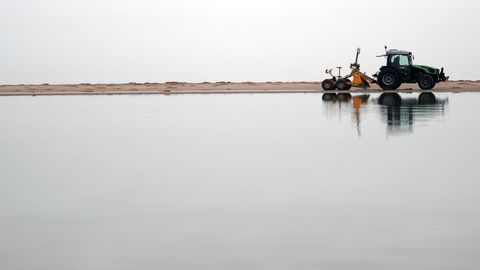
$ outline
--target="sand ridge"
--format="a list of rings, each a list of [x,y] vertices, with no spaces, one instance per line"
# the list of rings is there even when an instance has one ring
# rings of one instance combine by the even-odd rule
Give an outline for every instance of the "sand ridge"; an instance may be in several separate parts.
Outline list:
[[[186,94],[193,93],[197,94],[206,93],[253,93],[298,92],[324,92],[321,86],[321,82],[227,82],[221,81],[217,82],[189,83],[185,82],[147,83],[103,84],[92,84],[88,83],[74,84],[57,84],[53,85],[49,84],[33,85],[0,85],[0,95],[31,95],[33,94],[44,95],[91,94],[162,94]],[[469,92],[480,91],[480,80],[474,81],[461,80],[438,83],[432,92]],[[396,92],[414,92],[421,91],[417,84],[403,84]],[[368,91],[358,88],[352,88],[351,92],[376,92],[381,90],[375,83]]]

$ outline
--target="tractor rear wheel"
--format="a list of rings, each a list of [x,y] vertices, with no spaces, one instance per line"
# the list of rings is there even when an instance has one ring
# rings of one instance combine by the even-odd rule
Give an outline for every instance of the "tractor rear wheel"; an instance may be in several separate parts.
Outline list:
[[[334,80],[330,79],[325,79],[322,83],[322,88],[327,91],[329,91],[334,90],[336,86],[336,82]]]
[[[399,88],[401,84],[400,77],[398,73],[395,69],[389,68],[381,70],[378,76],[378,83],[380,87],[384,90],[395,90]]]
[[[434,88],[436,83],[434,79],[431,75],[428,74],[424,74],[420,76],[417,81],[419,86],[422,90],[429,90]]]
[[[349,85],[347,80],[345,79],[339,79],[337,82],[337,89],[340,90],[347,90],[349,89]]]

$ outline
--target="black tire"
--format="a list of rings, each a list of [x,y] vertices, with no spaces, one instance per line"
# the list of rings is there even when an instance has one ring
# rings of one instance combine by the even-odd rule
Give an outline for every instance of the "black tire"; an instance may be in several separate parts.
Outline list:
[[[347,78],[348,79],[344,79],[349,83],[347,84],[348,86],[346,90],[350,90],[352,86],[351,81],[351,80]]]
[[[381,70],[379,74],[378,75],[378,83],[380,87],[384,90],[395,90],[399,88],[401,84],[399,73],[394,69],[390,68],[386,68],[386,69]]]
[[[434,88],[436,83],[434,79],[431,75],[428,74],[424,74],[420,76],[417,81],[419,86],[422,90],[429,90]]]
[[[322,88],[327,91],[329,91],[334,90],[336,86],[336,82],[334,80],[330,79],[325,79],[322,83]]]
[[[351,87],[348,82],[350,80],[346,79],[339,79],[336,86],[338,90],[349,90]]]

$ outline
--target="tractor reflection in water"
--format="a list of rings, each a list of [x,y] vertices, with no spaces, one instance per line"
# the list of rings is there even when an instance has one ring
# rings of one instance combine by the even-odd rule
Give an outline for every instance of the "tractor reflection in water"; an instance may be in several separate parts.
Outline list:
[[[362,135],[361,130],[362,114],[367,106],[378,107],[383,121],[387,124],[387,135],[396,135],[413,133],[415,123],[421,123],[436,119],[443,119],[445,113],[445,109],[448,99],[439,99],[433,93],[427,92],[419,94],[418,98],[403,97],[396,93],[385,93],[376,98],[370,98],[370,95],[361,95],[353,96],[350,94],[340,94],[328,93],[324,94],[322,98],[324,102],[331,103],[338,103],[338,108],[345,111],[345,104],[351,104],[350,109],[350,113],[352,121],[355,125],[359,137]],[[327,106],[330,111],[334,107]]]
[[[418,99],[412,98],[402,98],[398,93],[387,93],[383,94],[378,98],[377,102],[381,107],[382,120],[387,123],[387,134],[396,135],[404,133],[413,133],[415,122],[420,123],[429,121],[435,119],[443,119],[445,114],[445,106],[448,102],[448,99],[439,99],[432,93],[426,92],[419,95]]]

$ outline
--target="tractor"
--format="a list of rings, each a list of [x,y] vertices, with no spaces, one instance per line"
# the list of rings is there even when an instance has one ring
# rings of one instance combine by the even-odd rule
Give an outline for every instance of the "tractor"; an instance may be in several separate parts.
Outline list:
[[[447,81],[448,77],[445,76],[443,68],[439,69],[420,65],[413,65],[413,55],[411,52],[393,49],[387,50],[387,46],[385,46],[385,54],[377,57],[386,57],[387,62],[386,66],[382,66],[378,72],[373,75],[374,79],[368,76],[364,73],[360,72],[360,65],[358,61],[360,50],[358,47],[355,62],[350,65],[351,73],[347,76],[341,77],[341,69],[339,66],[339,75],[335,77],[332,73],[332,69],[326,71],[326,73],[331,75],[333,79],[327,79],[322,82],[322,88],[325,90],[349,90],[352,86],[355,87],[369,88],[371,83],[376,83],[384,90],[395,90],[399,88],[402,83],[417,83],[422,90],[428,90],[433,89],[438,82]]]
[[[445,76],[443,68],[439,69],[427,66],[413,64],[413,55],[411,52],[393,49],[387,50],[387,46],[385,46],[386,54],[377,57],[386,57],[387,62],[386,66],[382,66],[378,72],[373,76],[377,78],[377,82],[383,90],[395,90],[399,88],[402,83],[417,83],[422,90],[428,90],[433,89],[438,82],[447,81],[448,77]]]

